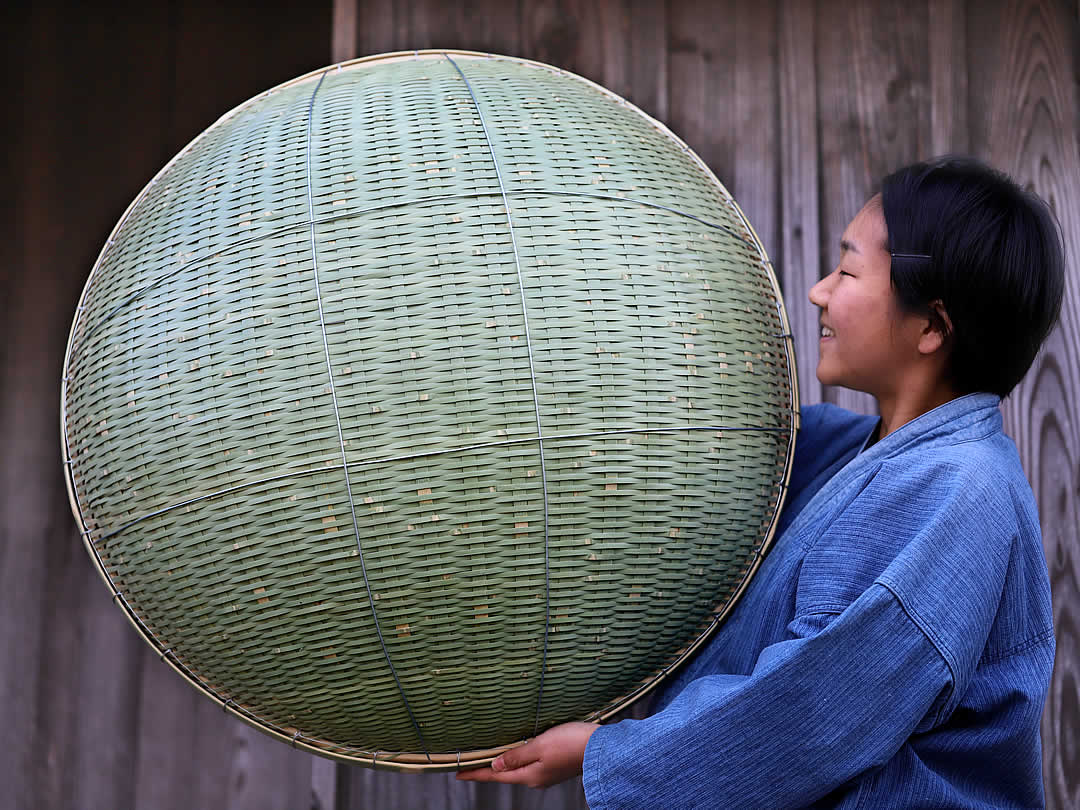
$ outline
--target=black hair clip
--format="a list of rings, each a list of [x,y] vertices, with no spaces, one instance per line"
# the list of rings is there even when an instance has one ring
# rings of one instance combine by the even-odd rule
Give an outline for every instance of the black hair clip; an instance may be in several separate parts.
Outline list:
[[[927,254],[915,253],[909,253],[891,252],[890,254],[892,258],[909,259],[916,259],[929,260],[933,257]]]

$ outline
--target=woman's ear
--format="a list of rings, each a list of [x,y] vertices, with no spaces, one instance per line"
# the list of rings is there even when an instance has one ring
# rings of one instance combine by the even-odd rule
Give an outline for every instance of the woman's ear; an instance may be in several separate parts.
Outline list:
[[[953,330],[953,326],[943,303],[939,298],[929,302],[927,320],[919,339],[918,349],[921,354],[931,354],[939,350],[948,342]]]

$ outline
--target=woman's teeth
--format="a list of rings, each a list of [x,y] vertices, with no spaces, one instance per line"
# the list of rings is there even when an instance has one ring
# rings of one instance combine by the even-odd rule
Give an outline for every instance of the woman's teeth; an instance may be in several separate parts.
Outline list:
[[[822,338],[833,337],[834,333],[832,329],[822,325],[820,334]]]

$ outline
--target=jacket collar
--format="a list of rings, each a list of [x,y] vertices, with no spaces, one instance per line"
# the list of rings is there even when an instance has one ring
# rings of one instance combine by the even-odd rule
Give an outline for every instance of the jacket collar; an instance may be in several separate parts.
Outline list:
[[[954,443],[981,438],[1001,430],[1000,397],[989,393],[976,393],[954,399],[916,418],[868,448],[866,444],[875,430],[869,430],[862,450],[824,484],[799,513],[786,530],[794,535],[801,533],[843,502],[849,501],[853,497],[848,490],[849,484],[862,480],[867,473],[877,469],[885,461],[916,445],[925,446],[940,443]],[[813,536],[804,537],[804,543],[813,543]]]
[[[883,439],[870,446],[866,446],[875,431],[869,433],[859,453],[847,466],[851,466],[856,462],[880,460],[899,454],[912,445],[930,443],[947,438],[950,443],[977,438],[1001,430],[1002,419],[999,407],[1000,399],[997,395],[989,393],[974,393],[954,399],[911,420]]]

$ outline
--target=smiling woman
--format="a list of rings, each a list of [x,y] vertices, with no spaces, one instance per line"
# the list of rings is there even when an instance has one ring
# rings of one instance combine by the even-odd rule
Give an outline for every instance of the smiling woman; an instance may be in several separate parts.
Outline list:
[[[864,390],[877,398],[882,418],[859,416],[830,405],[805,407],[789,493],[776,544],[729,622],[664,691],[652,717],[605,726],[578,724],[557,727],[465,778],[542,786],[582,770],[589,807],[876,807],[986,808],[1043,805],[1039,723],[1054,660],[1052,609],[1036,505],[1012,441],[1003,434],[1000,401],[1022,377],[1059,313],[1065,264],[1057,224],[1043,202],[980,163],[950,159],[909,166],[890,176],[844,232],[840,262],[809,294],[821,311],[820,381]]]
[[[937,300],[920,311],[902,306],[896,295],[891,281],[887,231],[880,196],[874,196],[848,226],[841,242],[841,258],[835,270],[811,288],[809,299],[822,310],[817,377],[823,384],[838,385],[872,394],[878,402],[882,419],[881,438],[915,417],[958,396],[944,373],[948,352],[942,350],[946,341],[948,317]]]

